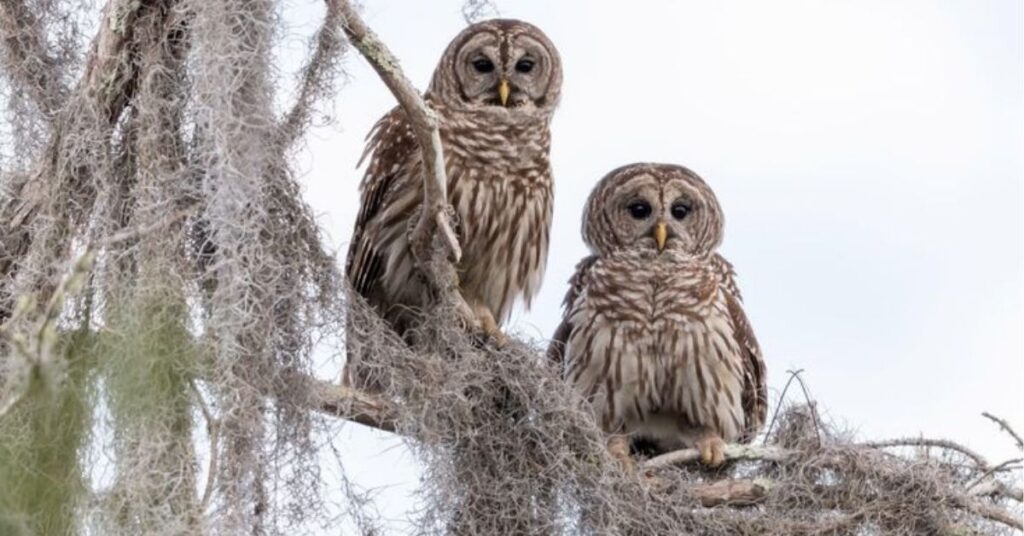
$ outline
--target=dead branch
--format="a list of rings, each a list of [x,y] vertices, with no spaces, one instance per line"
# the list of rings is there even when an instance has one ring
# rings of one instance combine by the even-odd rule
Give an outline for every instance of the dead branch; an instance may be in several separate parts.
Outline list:
[[[696,485],[689,488],[690,493],[696,496],[704,507],[713,507],[722,505],[737,506],[750,506],[762,502],[767,496],[773,483],[765,479],[737,479],[735,480],[722,480],[709,483]]]
[[[953,441],[940,439],[916,438],[901,438],[896,439],[877,441],[872,441],[860,443],[861,446],[876,448],[903,447],[929,447],[940,448],[953,451],[958,452],[969,458],[976,463],[981,470],[986,471],[991,468],[990,464],[983,456],[968,448]]]
[[[460,317],[471,326],[478,325],[470,308],[458,290],[457,277],[452,261],[458,262],[462,253],[457,237],[450,224],[447,190],[447,177],[439,128],[438,118],[404,74],[396,58],[385,45],[362,20],[347,0],[328,0],[329,9],[337,9],[342,16],[346,35],[370,64],[395,97],[404,111],[421,150],[424,169],[424,195],[419,219],[410,237],[410,247],[415,258],[420,262],[432,284],[455,308]],[[435,238],[440,238],[443,248],[434,247]]]
[[[1024,441],[1020,435],[1010,426],[1008,422],[987,412],[982,412],[982,416],[987,418],[999,425],[1001,429],[1010,435],[1014,439],[1018,449],[1024,449]]]
[[[312,407],[317,411],[335,417],[340,418],[389,432],[395,432],[396,413],[394,407],[389,402],[369,394],[343,386],[314,380],[312,385],[313,399]]]
[[[1008,486],[1005,483],[993,478],[984,478],[983,482],[967,487],[971,495],[977,497],[1001,497],[1011,499],[1020,502],[1024,502],[1024,489]]]
[[[994,504],[985,502],[965,495],[957,498],[956,501],[960,507],[975,514],[990,520],[1001,523],[1019,530],[1024,530],[1024,523],[1019,516],[1010,512],[1009,511]]]
[[[726,461],[737,461],[741,460],[752,461],[769,461],[778,462],[785,461],[793,453],[773,446],[759,446],[731,444],[726,446],[725,457]],[[648,460],[643,463],[643,469],[654,469],[672,465],[691,464],[701,460],[700,452],[694,448],[678,450],[657,456]]]

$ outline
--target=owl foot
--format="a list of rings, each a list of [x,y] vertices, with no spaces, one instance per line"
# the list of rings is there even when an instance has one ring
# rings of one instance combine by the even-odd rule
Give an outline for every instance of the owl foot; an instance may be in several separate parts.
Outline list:
[[[480,324],[483,333],[494,341],[495,345],[499,348],[506,346],[508,342],[508,337],[501,331],[490,310],[486,306],[479,305],[474,307],[474,312]]]
[[[612,435],[607,442],[607,450],[615,460],[619,462],[622,468],[628,472],[632,472],[636,471],[636,463],[630,455],[629,440],[628,436],[618,435]]]
[[[702,462],[711,467],[719,467],[725,460],[725,451],[726,445],[722,438],[716,433],[712,432],[707,432],[695,441],[695,447],[699,450]]]

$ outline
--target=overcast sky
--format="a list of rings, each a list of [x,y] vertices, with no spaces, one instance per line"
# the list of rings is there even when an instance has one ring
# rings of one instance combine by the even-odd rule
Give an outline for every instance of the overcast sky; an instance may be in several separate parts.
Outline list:
[[[549,338],[560,317],[560,302],[575,263],[586,253],[578,230],[582,206],[593,184],[608,170],[631,161],[683,163],[704,177],[718,195],[726,215],[724,254],[737,268],[748,314],[764,349],[774,399],[791,369],[800,369],[827,416],[866,437],[933,436],[956,439],[997,459],[1015,454],[1008,439],[978,414],[989,410],[1024,428],[1024,61],[1021,1],[795,1],[505,1],[497,2],[504,16],[527,20],[542,28],[561,51],[565,73],[563,97],[553,123],[555,214],[548,270],[534,310],[516,313],[511,330],[536,339]],[[358,203],[357,186],[363,171],[354,169],[368,129],[395,101],[358,55],[345,60],[350,79],[335,101],[336,124],[316,129],[297,161],[305,193],[343,262]],[[423,89],[445,45],[463,26],[459,0],[364,0],[366,20],[398,56],[411,80]],[[396,439],[352,425],[343,432],[347,467],[362,486],[382,488],[383,512],[401,526],[418,475],[415,462]],[[321,20],[321,2],[301,1],[284,16],[293,26],[296,49]]]

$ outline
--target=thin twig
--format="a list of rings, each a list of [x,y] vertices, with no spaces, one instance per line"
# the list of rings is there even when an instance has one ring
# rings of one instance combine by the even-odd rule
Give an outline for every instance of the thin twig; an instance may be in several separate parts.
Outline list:
[[[762,445],[766,444],[778,416],[784,405],[785,396],[794,380],[798,382],[804,395],[806,404],[810,410],[814,424],[818,447],[822,445],[820,431],[821,426],[818,417],[815,402],[811,397],[807,388],[800,374],[805,370],[803,369],[785,371],[790,375],[783,389],[771,421],[764,435]]]
[[[785,397],[792,383],[797,375],[804,371],[802,368],[795,371],[790,370],[788,371],[789,377],[779,397],[776,407],[769,425],[766,430],[762,444],[766,444],[767,441],[773,429],[778,416],[784,406]]]

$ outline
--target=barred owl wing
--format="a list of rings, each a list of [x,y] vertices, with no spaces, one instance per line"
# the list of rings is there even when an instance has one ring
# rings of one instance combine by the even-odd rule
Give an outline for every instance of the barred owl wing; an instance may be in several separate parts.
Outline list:
[[[733,327],[735,337],[743,355],[743,389],[741,398],[743,411],[746,417],[746,427],[740,440],[746,443],[754,438],[764,425],[767,412],[767,396],[766,369],[760,347],[742,307],[742,301],[735,280],[735,273],[730,263],[715,253],[713,261],[722,279],[722,286],[726,299],[726,305]]]
[[[570,320],[573,306],[583,289],[587,273],[598,259],[597,255],[592,255],[585,258],[577,264],[575,272],[569,282],[569,289],[563,301],[563,319],[554,334],[547,350],[547,358],[556,363],[563,363],[565,346],[574,328]]]
[[[346,273],[353,288],[360,294],[368,297],[380,281],[387,261],[385,251],[387,244],[381,244],[376,236],[368,230],[369,223],[386,210],[400,182],[409,179],[402,176],[409,168],[403,163],[418,149],[403,111],[397,106],[378,121],[368,135],[365,150],[359,161],[360,165],[370,155],[370,162],[360,187],[361,197],[361,207],[356,220],[346,264]]]

